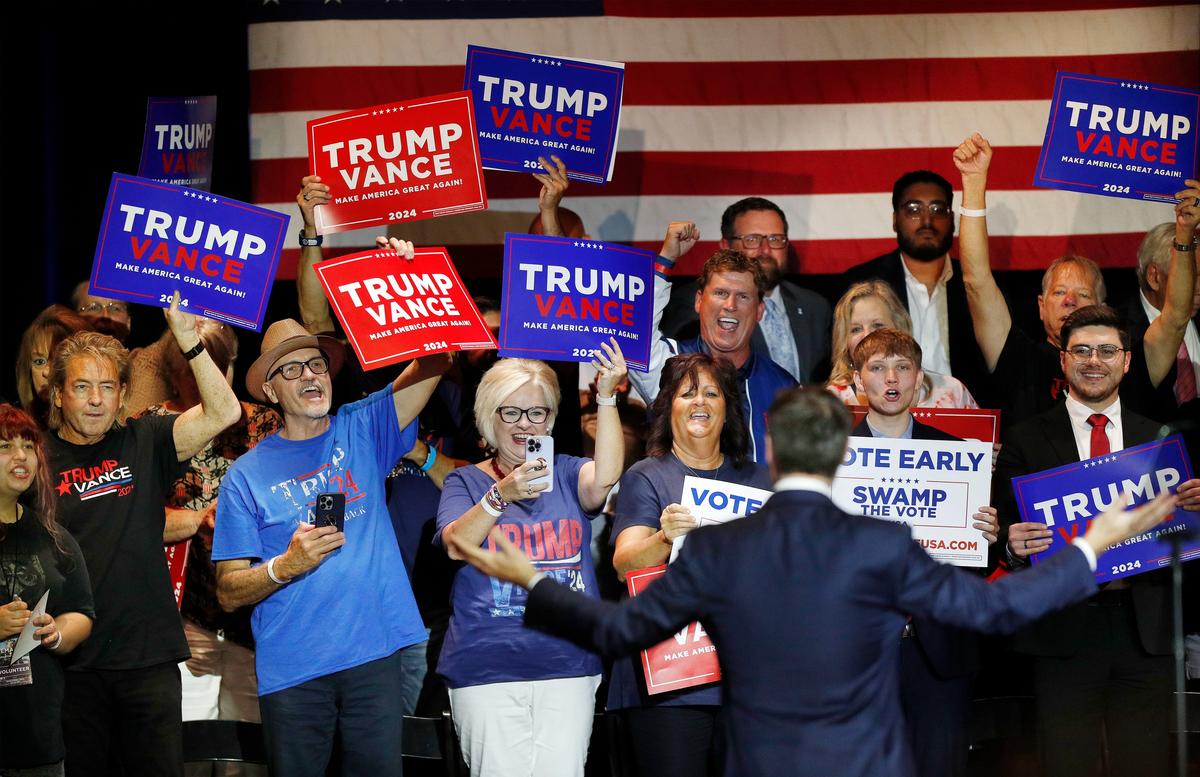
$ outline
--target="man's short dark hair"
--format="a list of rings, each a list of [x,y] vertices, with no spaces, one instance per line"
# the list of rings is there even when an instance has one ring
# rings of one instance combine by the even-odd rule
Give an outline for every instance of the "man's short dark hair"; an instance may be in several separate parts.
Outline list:
[[[778,214],[783,224],[785,235],[788,231],[788,224],[786,216],[780,207],[771,201],[761,197],[748,197],[734,203],[726,208],[721,218],[721,237],[727,241],[734,237],[734,223],[739,216],[751,211],[771,211]]]
[[[709,281],[714,274],[722,272],[735,273],[747,273],[751,275],[759,294],[759,301],[764,299],[769,290],[766,275],[759,262],[738,251],[731,249],[719,249],[706,260],[698,279],[698,287],[701,292],[706,288]]]
[[[816,385],[790,389],[778,395],[771,407],[768,416],[768,432],[772,446],[775,471],[778,475],[801,473],[832,477],[844,458],[848,438],[852,425],[852,416],[841,400],[822,387]]]
[[[951,184],[943,176],[928,170],[918,170],[907,172],[894,182],[892,198],[893,213],[898,212],[902,203],[901,199],[905,191],[910,187],[916,184],[923,184],[927,183],[936,185],[942,189],[946,201],[949,205],[953,205],[953,190]]]
[[[1079,308],[1072,312],[1063,322],[1060,332],[1060,341],[1062,348],[1066,349],[1073,330],[1081,327],[1094,326],[1108,327],[1117,330],[1122,347],[1127,350],[1131,348],[1131,338],[1128,326],[1121,314],[1111,307],[1104,304],[1097,304]]]

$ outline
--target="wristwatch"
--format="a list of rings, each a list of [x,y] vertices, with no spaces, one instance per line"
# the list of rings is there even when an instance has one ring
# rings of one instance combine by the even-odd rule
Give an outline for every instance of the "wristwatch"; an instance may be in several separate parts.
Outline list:
[[[307,237],[302,229],[299,234],[299,242],[302,247],[318,247],[322,245],[323,241],[323,235],[318,235],[315,237]]]

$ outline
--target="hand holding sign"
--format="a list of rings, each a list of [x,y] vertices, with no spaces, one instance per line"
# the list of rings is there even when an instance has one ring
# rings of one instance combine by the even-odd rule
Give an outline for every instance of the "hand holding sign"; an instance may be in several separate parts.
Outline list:
[[[678,538],[684,536],[698,526],[698,521],[692,514],[689,509],[679,504],[670,504],[663,511],[660,517],[660,525],[666,539],[672,543]]]
[[[376,236],[376,248],[381,249],[394,251],[399,257],[411,262],[415,259],[415,247],[412,242],[396,238],[390,238],[386,236]]]
[[[990,546],[997,541],[999,528],[998,515],[996,508],[991,506],[983,506],[972,516],[974,528],[981,532]]]
[[[553,165],[543,157],[538,156],[538,161],[545,173],[532,173],[533,176],[542,186],[538,199],[539,212],[555,211],[559,205],[569,185],[566,166],[558,156],[550,155]]]
[[[315,207],[326,204],[332,199],[329,186],[323,183],[321,177],[316,175],[310,175],[303,178],[301,184],[301,189],[297,196],[296,201],[301,213],[306,231],[316,235]]]
[[[700,231],[693,222],[680,221],[678,222],[671,222],[668,226],[663,245],[660,251],[660,255],[674,261],[689,252],[700,238]]]
[[[627,369],[623,355],[616,339],[610,337],[610,343],[600,342],[600,349],[591,363],[592,367],[597,370],[596,384],[598,397],[612,398],[618,387],[625,379],[627,375]]]
[[[170,306],[163,311],[168,326],[180,349],[186,353],[196,346],[199,341],[199,337],[196,333],[196,316],[180,309],[180,292],[175,290],[171,299]]]
[[[1193,478],[1181,484],[1178,488],[1176,494],[1178,498],[1178,506],[1184,509],[1192,512],[1196,512],[1200,511],[1200,478]]]
[[[1184,244],[1191,241],[1195,236],[1198,223],[1200,223],[1200,181],[1190,179],[1185,182],[1189,188],[1177,192],[1175,196],[1180,201],[1175,205],[1176,223],[1176,240]]]
[[[1034,522],[1018,522],[1009,527],[1009,536],[1008,543],[1009,549],[1016,557],[1027,558],[1032,555],[1047,550],[1053,542],[1053,533],[1045,524]]]
[[[953,153],[953,159],[956,167],[963,176],[986,175],[992,158],[992,146],[980,133],[976,132],[962,142]]]
[[[7,639],[20,633],[29,619],[29,609],[27,603],[16,597],[13,601],[0,607],[0,639]]]

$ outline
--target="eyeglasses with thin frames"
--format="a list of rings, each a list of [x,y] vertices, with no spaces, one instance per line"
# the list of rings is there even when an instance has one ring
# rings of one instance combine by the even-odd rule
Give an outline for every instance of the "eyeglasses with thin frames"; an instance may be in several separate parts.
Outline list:
[[[1103,344],[1096,346],[1085,345],[1081,344],[1063,350],[1070,354],[1076,362],[1089,362],[1094,352],[1101,362],[1109,363],[1117,358],[1120,353],[1127,349],[1109,344]]]
[[[122,302],[113,301],[106,303],[93,303],[79,307],[78,312],[82,314],[100,314],[104,312],[111,314],[122,314],[128,312],[128,306]]]
[[[914,220],[920,218],[926,211],[932,218],[945,218],[950,216],[952,212],[951,206],[944,202],[932,202],[927,204],[922,202],[914,201],[904,202],[900,207],[900,211],[906,218]]]

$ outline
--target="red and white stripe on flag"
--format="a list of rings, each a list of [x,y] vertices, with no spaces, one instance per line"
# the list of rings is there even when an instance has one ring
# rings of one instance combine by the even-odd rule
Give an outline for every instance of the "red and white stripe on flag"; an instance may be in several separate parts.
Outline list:
[[[305,121],[344,110],[461,89],[467,44],[628,63],[614,180],[606,186],[573,183],[564,204],[580,213],[591,237],[657,249],[669,220],[696,220],[705,240],[685,258],[681,270],[694,272],[715,245],[722,209],[742,196],[768,196],[786,211],[800,272],[832,273],[894,248],[890,200],[891,183],[906,170],[929,168],[958,183],[949,153],[970,132],[980,130],[998,147],[988,186],[993,262],[998,269],[1035,269],[1067,251],[1088,255],[1104,266],[1134,266],[1137,245],[1147,228],[1172,218],[1169,206],[1040,189],[1031,186],[1056,71],[1066,70],[1197,88],[1200,84],[1200,6],[1091,0],[992,3],[989,13],[952,12],[944,2],[898,4],[760,1],[754,5],[706,2],[607,0],[603,16],[562,18],[325,20],[257,23],[250,27],[252,200],[291,215],[299,228],[294,196],[307,169]],[[525,231],[536,209],[537,183],[523,173],[487,172],[488,211],[405,224],[402,236],[420,245],[447,245],[464,275],[497,275],[505,231]],[[373,246],[373,234],[360,231],[327,236],[326,256]],[[295,251],[281,261],[281,278],[295,273]]]

